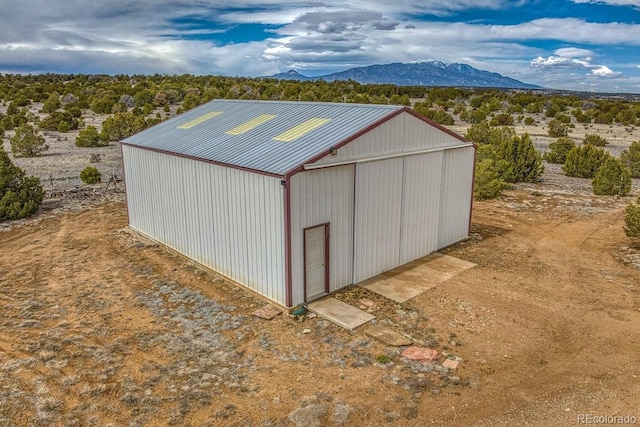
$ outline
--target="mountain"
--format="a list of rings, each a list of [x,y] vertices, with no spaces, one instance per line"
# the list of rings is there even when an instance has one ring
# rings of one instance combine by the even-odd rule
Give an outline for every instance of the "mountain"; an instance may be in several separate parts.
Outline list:
[[[447,64],[439,61],[429,60],[424,61],[405,63],[394,63],[353,68],[343,71],[315,77],[308,77],[293,70],[271,76],[269,78],[286,79],[303,81],[310,80],[323,80],[331,82],[337,80],[353,80],[363,84],[394,84],[400,86],[443,86],[466,87],[484,87],[522,89],[536,89],[541,87],[520,81],[494,73],[477,69],[466,64]]]

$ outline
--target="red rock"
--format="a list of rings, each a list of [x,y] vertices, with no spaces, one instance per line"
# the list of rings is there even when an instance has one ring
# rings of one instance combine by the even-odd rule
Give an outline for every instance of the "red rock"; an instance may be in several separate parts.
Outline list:
[[[435,363],[439,359],[439,355],[437,351],[432,349],[414,346],[411,346],[404,350],[402,354],[405,357],[409,359],[418,361],[421,363],[426,365]]]
[[[269,305],[266,305],[254,311],[253,314],[255,316],[266,320],[270,320],[282,313],[282,311],[276,308]]]

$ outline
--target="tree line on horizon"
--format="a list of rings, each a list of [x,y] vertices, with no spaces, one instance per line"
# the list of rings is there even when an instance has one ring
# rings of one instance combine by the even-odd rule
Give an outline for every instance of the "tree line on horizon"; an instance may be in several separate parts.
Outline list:
[[[604,138],[594,135],[579,148],[569,137],[572,128],[579,124],[623,125],[631,130],[640,124],[640,102],[627,98],[578,93],[551,93],[539,90],[406,86],[387,84],[361,84],[354,81],[304,81],[218,76],[170,75],[78,75],[50,74],[32,75],[0,74],[0,102],[7,109],[0,113],[0,138],[8,131],[13,131],[10,143],[14,156],[37,156],[48,149],[40,132],[66,133],[77,130],[76,145],[80,147],[102,146],[125,138],[163,120],[214,99],[274,100],[402,105],[439,124],[452,126],[458,120],[471,125],[465,137],[480,146],[476,173],[476,198],[496,198],[509,183],[538,181],[543,171],[542,156],[534,148],[529,134],[517,135],[511,126],[519,123],[530,125],[537,123],[535,117],[548,119],[548,135],[558,139],[544,157],[546,161],[561,163],[567,175],[594,178],[593,189],[598,194],[629,194],[631,176],[640,178],[640,141],[633,144],[622,159],[609,159],[601,148]],[[0,188],[0,219],[32,215],[43,196],[34,189],[34,181],[16,168],[2,155],[5,171],[14,171],[13,189]],[[85,126],[83,118],[89,112],[106,116],[99,131],[95,126]],[[605,181],[628,175],[629,183],[611,190]],[[37,201],[27,200],[21,205],[19,194]],[[30,109],[35,103],[40,114],[36,114]],[[595,177],[601,165],[604,172]]]

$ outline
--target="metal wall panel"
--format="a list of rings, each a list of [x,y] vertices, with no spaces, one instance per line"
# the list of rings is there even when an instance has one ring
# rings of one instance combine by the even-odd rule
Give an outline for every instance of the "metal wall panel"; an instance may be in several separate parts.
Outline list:
[[[225,275],[285,306],[284,204],[282,187],[279,179],[257,174],[135,148],[123,146],[123,157],[126,173],[126,182],[130,227]]]
[[[352,283],[354,192],[354,165],[348,165],[298,173],[291,178],[291,209],[292,267],[293,305],[304,303],[304,293],[303,232],[304,228],[311,227],[319,224],[330,223],[330,253],[329,257],[330,279],[330,290],[334,291]]]
[[[401,216],[403,167],[403,158],[393,158],[386,160],[357,164],[356,169],[355,200],[354,283],[357,283],[398,266],[399,256]]]
[[[439,222],[443,151],[426,154],[404,157],[404,179],[402,209],[402,220],[400,246],[400,255],[399,266],[436,251],[438,247],[438,226]]]
[[[438,235],[438,249],[442,248],[457,242],[467,237],[471,206],[473,175],[474,147],[449,150],[444,153],[440,208]]]
[[[407,112],[403,112],[352,141],[339,149],[336,155],[328,155],[314,163],[318,164],[333,163],[338,162],[361,159],[399,153],[407,153],[426,149],[460,145],[463,141],[415,117]]]

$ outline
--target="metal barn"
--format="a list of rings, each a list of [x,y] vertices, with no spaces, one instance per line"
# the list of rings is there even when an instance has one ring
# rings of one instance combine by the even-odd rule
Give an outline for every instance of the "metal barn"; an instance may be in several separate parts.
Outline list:
[[[411,109],[398,106],[266,101],[215,100],[125,139],[122,143],[129,222],[131,228],[228,277],[283,306],[291,307],[362,281],[448,246],[469,236],[475,147],[459,136],[415,114]]]

